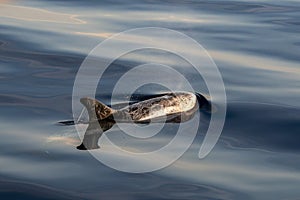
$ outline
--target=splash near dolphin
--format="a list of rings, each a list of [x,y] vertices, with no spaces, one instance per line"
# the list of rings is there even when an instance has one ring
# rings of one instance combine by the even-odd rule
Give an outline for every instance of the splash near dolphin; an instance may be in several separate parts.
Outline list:
[[[168,93],[162,94],[156,97],[137,102],[117,110],[110,107],[95,99],[87,97],[79,99],[80,101],[85,107],[88,112],[89,118],[88,125],[82,143],[76,148],[80,150],[90,150],[99,148],[98,141],[102,134],[117,123],[135,123],[139,124],[158,123],[178,123],[185,122],[193,118],[196,111],[200,108],[208,107],[210,105],[204,96],[200,94],[195,94],[188,92],[177,92],[175,93]],[[68,125],[72,124],[72,121],[64,121],[63,124]]]

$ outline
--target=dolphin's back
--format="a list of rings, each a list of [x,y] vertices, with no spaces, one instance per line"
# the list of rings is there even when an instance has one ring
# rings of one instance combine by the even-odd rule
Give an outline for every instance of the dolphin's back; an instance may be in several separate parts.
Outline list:
[[[195,112],[198,108],[197,97],[192,93],[169,93],[162,96],[150,99],[133,104],[118,111],[119,112],[127,114],[133,122],[139,123],[148,122],[152,120],[154,122],[174,122],[185,121],[188,119],[185,117],[192,117]],[[120,121],[124,118],[126,120],[128,117],[122,117],[125,116],[121,114]],[[184,118],[186,119],[179,119]]]

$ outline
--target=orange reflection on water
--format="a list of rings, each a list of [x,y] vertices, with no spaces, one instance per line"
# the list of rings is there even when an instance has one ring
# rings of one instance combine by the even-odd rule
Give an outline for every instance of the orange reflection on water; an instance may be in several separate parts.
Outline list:
[[[96,37],[107,38],[113,35],[113,33],[109,33],[105,32],[101,33],[97,33],[83,32],[75,32],[75,34],[89,36]]]
[[[37,21],[50,22],[57,23],[78,24],[82,24],[86,23],[86,22],[76,17],[79,17],[76,15],[62,13],[49,11],[44,9],[29,7],[20,6],[5,4],[1,4],[0,7],[0,17],[13,18],[13,19],[29,21]],[[3,3],[3,1],[0,2]]]
[[[80,140],[78,140],[78,139],[66,136],[51,136],[47,138],[47,142],[49,143],[50,142],[61,142],[68,145],[75,146],[79,144],[80,144]]]

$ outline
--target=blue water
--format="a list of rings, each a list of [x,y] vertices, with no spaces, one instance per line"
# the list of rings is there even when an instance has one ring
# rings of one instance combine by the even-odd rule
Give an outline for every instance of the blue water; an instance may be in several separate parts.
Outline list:
[[[300,170],[300,54],[300,2],[296,0],[288,1],[192,1],[116,1],[51,1],[7,1],[0,2],[0,122],[1,126],[0,153],[0,199],[198,199],[300,199]],[[207,125],[207,120],[201,124],[198,135],[190,149],[177,161],[168,167],[155,172],[143,174],[134,174],[119,172],[100,163],[86,151],[78,151],[75,147],[81,143],[74,126],[58,126],[57,121],[72,118],[72,91],[76,73],[84,59],[93,48],[111,35],[130,29],[149,26],[167,28],[179,31],[193,38],[205,48],[218,66],[224,81],[228,103],[225,126],[220,139],[211,153],[203,161],[197,158],[203,131]],[[139,63],[156,61],[165,64],[172,64],[186,73],[193,83],[200,82],[198,78],[193,79],[193,71],[189,71],[184,62],[170,54],[144,51],[140,53],[125,55],[113,64],[111,69],[102,80],[96,97],[108,104],[113,82],[125,71]],[[134,145],[137,149],[141,147],[127,138],[118,142],[125,147]],[[143,143],[145,150],[159,144],[162,140]],[[209,95],[205,86],[197,88],[199,92]]]

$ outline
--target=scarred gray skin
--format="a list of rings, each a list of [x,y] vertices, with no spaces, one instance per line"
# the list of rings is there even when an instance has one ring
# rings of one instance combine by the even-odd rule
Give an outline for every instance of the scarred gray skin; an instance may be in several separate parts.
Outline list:
[[[159,97],[153,98],[130,105],[123,108],[119,110],[115,110],[94,99],[90,98],[82,98],[81,103],[87,108],[89,115],[89,121],[100,121],[105,119],[110,120],[114,120],[120,123],[149,123],[150,121],[158,123],[165,122],[180,123],[188,120],[194,116],[195,111],[199,109],[196,96],[192,93],[182,93],[169,93]]]
[[[108,130],[116,123],[147,123],[151,122],[158,123],[179,123],[187,121],[191,119],[199,108],[196,95],[188,92],[179,92],[177,93],[168,93],[159,97],[153,98],[130,105],[118,110],[115,110],[96,100],[91,98],[82,98],[80,101],[87,109],[89,116],[89,125],[84,136],[82,144],[76,148],[82,150],[99,148],[98,144],[98,140],[102,134],[104,132]]]

